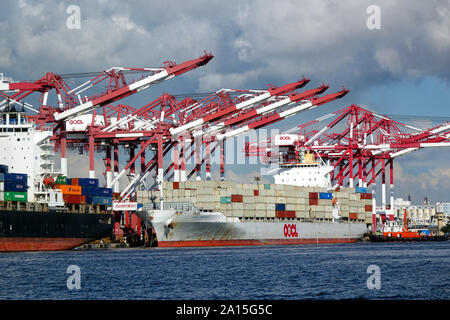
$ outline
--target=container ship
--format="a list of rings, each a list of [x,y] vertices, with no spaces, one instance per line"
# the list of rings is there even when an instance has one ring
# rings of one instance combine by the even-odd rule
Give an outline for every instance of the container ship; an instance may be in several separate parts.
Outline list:
[[[147,227],[151,227],[157,246],[162,247],[269,245],[347,243],[358,241],[363,237],[372,221],[372,194],[367,192],[367,188],[332,188],[329,176],[332,167],[326,165],[311,154],[305,154],[298,162],[280,163],[277,172],[274,176],[275,184],[243,184],[220,181],[164,182],[158,191],[137,191],[137,197],[143,204],[143,209],[138,214]]]
[[[71,249],[86,243],[109,236],[113,228],[112,215],[112,189],[100,188],[98,179],[80,178],[68,179],[54,169],[53,152],[54,146],[50,141],[52,130],[38,130],[27,118],[24,112],[9,106],[0,111],[0,252],[17,251],[35,251],[64,250]]]

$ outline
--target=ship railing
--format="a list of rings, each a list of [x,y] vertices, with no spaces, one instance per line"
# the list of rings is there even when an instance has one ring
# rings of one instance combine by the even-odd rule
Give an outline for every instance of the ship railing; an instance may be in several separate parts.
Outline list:
[[[198,214],[200,213],[200,211],[195,205],[190,202],[163,202],[163,208],[164,210],[168,210],[172,209],[176,211],[187,213]],[[154,209],[160,210],[161,208],[160,203],[147,203],[143,205],[144,210],[156,210]]]

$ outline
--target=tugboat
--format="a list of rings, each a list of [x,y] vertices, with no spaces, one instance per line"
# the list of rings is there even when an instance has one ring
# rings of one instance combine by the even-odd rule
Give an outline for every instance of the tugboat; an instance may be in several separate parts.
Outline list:
[[[408,229],[407,221],[407,217],[406,210],[404,210],[404,214],[403,225],[396,221],[387,221],[383,224],[383,228],[381,233],[370,233],[369,236],[370,241],[375,242],[382,242],[405,241],[447,241],[449,236],[440,236],[433,233],[411,230]]]

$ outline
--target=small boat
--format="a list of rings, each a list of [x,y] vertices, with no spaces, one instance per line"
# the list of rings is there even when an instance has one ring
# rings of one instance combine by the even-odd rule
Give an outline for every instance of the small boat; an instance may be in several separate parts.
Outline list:
[[[413,230],[408,229],[407,220],[406,210],[405,209],[404,214],[403,224],[401,224],[397,221],[384,221],[382,232],[369,233],[370,240],[374,242],[381,242],[404,241],[447,241],[449,236],[442,235],[442,236],[429,232]]]

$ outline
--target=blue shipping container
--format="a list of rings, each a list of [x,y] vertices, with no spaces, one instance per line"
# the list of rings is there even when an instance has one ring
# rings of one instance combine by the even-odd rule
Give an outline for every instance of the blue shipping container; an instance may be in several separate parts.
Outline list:
[[[356,193],[367,193],[367,188],[361,187],[356,187],[355,189]]]
[[[93,202],[93,198],[95,197],[91,194],[87,194],[86,196],[85,194],[85,200],[86,204],[92,204]]]
[[[23,183],[19,182],[5,181],[4,184],[4,189],[5,191],[18,192],[26,192],[27,190],[27,185]]]
[[[90,178],[79,178],[78,181],[78,185],[82,187],[98,187],[99,183],[99,181],[98,179]]]
[[[86,195],[85,196],[89,195],[94,196],[92,195],[97,195],[96,193],[96,189],[98,188],[85,187],[80,188],[82,189],[81,191],[82,195]]]
[[[67,185],[72,185],[72,178],[67,178],[66,181]]]
[[[275,210],[285,211],[286,210],[285,208],[285,204],[276,203],[275,206]]]
[[[0,182],[3,182],[4,180],[4,173],[0,173]]]
[[[108,197],[94,196],[93,199],[93,204],[96,205],[112,205],[112,198]]]
[[[319,193],[319,199],[332,199],[332,193]]]
[[[4,180],[7,181],[18,182],[27,183],[27,174],[13,173],[4,173]]]
[[[8,166],[6,165],[0,165],[0,173],[8,173]]]
[[[95,195],[98,196],[108,197],[112,197],[112,188],[96,188]]]

